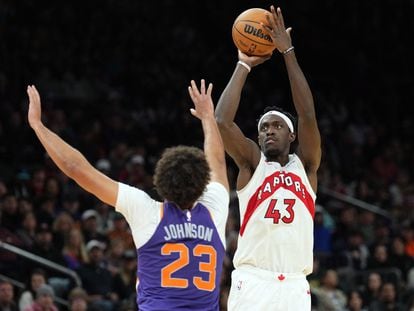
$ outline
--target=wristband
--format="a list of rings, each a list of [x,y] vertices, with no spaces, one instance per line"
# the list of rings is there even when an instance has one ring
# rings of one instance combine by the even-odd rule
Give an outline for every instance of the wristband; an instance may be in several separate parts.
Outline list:
[[[285,55],[294,50],[294,46],[292,46],[290,47],[281,53],[284,55]]]
[[[248,71],[249,73],[251,71],[251,67],[249,65],[244,62],[239,60],[238,63],[239,64],[246,68]]]

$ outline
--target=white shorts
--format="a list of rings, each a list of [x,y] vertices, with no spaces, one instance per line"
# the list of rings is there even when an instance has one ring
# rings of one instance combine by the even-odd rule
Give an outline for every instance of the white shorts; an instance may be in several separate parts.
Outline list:
[[[228,311],[250,311],[254,310],[263,311],[306,311],[311,310],[311,297],[309,284],[304,274],[300,273],[277,273],[252,267],[245,267],[236,269],[232,273],[232,282],[228,302]]]

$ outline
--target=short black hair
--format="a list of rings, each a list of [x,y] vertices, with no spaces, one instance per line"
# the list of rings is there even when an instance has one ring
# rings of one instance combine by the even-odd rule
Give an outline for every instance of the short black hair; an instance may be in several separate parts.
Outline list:
[[[167,148],[163,153],[156,165],[154,177],[154,184],[158,192],[163,198],[176,204],[182,209],[190,208],[193,203],[202,195],[210,179],[210,169],[203,151],[199,148],[179,145],[175,147]]]

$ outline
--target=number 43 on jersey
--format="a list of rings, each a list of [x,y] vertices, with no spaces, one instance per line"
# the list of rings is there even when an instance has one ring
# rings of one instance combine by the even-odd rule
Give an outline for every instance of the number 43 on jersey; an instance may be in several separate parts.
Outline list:
[[[281,220],[284,224],[289,224],[293,222],[295,215],[293,208],[294,205],[296,200],[294,199],[284,199],[283,202],[278,202],[282,200],[272,199],[270,202],[265,215],[264,217],[267,218],[273,219],[273,223],[278,225]],[[282,212],[285,216],[281,217],[281,211],[286,211],[286,213]]]

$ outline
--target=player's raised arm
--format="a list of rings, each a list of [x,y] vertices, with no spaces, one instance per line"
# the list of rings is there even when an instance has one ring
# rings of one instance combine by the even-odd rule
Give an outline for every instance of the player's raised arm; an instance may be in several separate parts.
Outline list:
[[[213,86],[211,82],[206,90],[205,81],[201,79],[200,90],[192,79],[189,89],[189,94],[194,104],[194,108],[190,110],[193,116],[194,116],[201,120],[204,136],[204,150],[206,158],[211,170],[211,180],[218,182],[225,186],[226,189],[229,190],[226,165],[224,148],[222,140],[214,115],[214,107],[211,95]]]
[[[112,206],[116,203],[118,188],[118,183],[103,174],[92,166],[79,151],[68,144],[44,125],[41,120],[41,103],[40,96],[37,90],[34,86],[28,86],[27,91],[29,98],[28,120],[30,125],[49,155],[58,167],[69,177],[75,180],[82,188],[91,193],[104,202]]]
[[[269,32],[279,51],[283,55],[287,70],[294,104],[298,117],[298,139],[299,145],[298,154],[303,162],[313,188],[316,192],[316,172],[320,164],[321,156],[321,140],[316,117],[313,98],[309,85],[297,61],[290,34],[291,28],[286,29],[281,9],[271,6],[271,13],[268,17],[268,21],[270,25]]]
[[[216,119],[222,136],[226,152],[233,158],[239,169],[238,188],[242,188],[247,183],[251,176],[260,159],[260,150],[256,143],[244,135],[239,127],[234,121],[236,113],[239,107],[242,90],[249,72],[251,68],[260,64],[267,60],[270,56],[261,57],[253,56],[249,56],[238,50],[238,62],[231,78],[219,99],[215,112]]]

